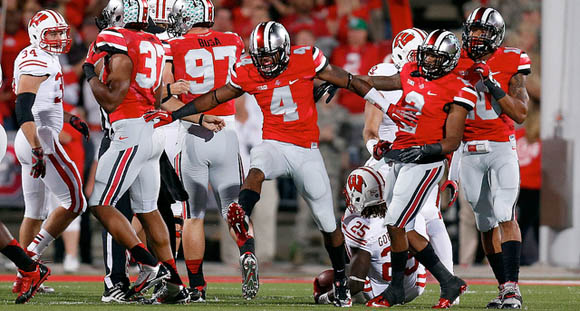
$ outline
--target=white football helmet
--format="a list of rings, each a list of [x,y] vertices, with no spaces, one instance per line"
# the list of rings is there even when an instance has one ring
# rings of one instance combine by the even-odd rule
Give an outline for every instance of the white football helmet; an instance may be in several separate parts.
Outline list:
[[[169,15],[176,0],[148,0],[149,14],[153,21],[157,24],[169,24]]]
[[[97,27],[101,30],[110,27],[123,27],[128,24],[140,24],[144,27],[148,24],[149,12],[149,8],[147,0],[109,0],[109,2],[102,12],[101,17],[96,20]]]
[[[347,208],[353,213],[361,213],[366,207],[378,205],[384,202],[385,181],[381,174],[372,168],[370,167],[359,167],[351,172],[347,179],[347,182],[345,186],[345,193]]]
[[[41,10],[32,17],[28,24],[28,31],[30,42],[32,45],[52,54],[60,54],[67,53],[70,49],[72,41],[70,37],[70,28],[63,16],[59,13],[52,10]],[[50,39],[47,37],[49,33],[60,32],[58,39]]]
[[[427,36],[426,32],[418,28],[410,28],[402,31],[397,34],[394,38],[392,44],[392,60],[397,70],[401,71],[402,67],[408,62],[415,61],[418,47],[421,45]]]
[[[175,36],[181,36],[194,27],[212,27],[214,23],[215,8],[211,0],[176,0],[171,10],[169,17],[169,23],[168,32]]]

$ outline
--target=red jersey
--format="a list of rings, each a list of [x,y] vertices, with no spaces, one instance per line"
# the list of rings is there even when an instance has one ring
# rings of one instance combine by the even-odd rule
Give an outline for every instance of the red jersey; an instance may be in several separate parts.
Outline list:
[[[400,73],[400,77],[403,93],[398,105],[411,106],[420,111],[416,127],[409,127],[399,128],[396,134],[396,138],[393,145],[393,149],[402,149],[413,146],[436,143],[442,140],[445,136],[444,128],[447,117],[447,105],[451,103],[456,103],[464,107],[469,110],[472,110],[477,99],[477,94],[475,90],[468,82],[464,80],[454,71],[436,80],[428,80],[422,77],[412,77],[411,73],[418,70],[416,61],[404,65]]]
[[[526,134],[525,128],[520,128],[515,132],[516,138],[517,153],[519,162],[520,172],[520,179],[521,181],[520,188],[525,189],[532,189],[539,190],[541,187],[541,142],[539,139],[534,142],[529,142],[525,134]]]
[[[186,34],[180,37],[168,40],[170,48],[171,55],[168,55],[168,60],[173,60],[173,70],[175,80],[183,79],[190,82],[190,88],[189,92],[180,96],[181,101],[186,103],[202,95],[225,85],[230,81],[230,69],[236,62],[243,52],[244,48],[244,43],[240,36],[234,33],[209,30],[206,34]],[[223,116],[235,114],[235,109],[234,100],[230,100],[206,112],[207,114]]]
[[[111,123],[121,119],[138,118],[148,111],[154,109],[156,89],[159,87],[165,62],[163,45],[155,35],[140,31],[117,27],[112,27],[104,30],[99,34],[96,40],[96,47],[111,54],[119,53],[128,55],[131,59],[133,64],[130,87],[123,101],[109,116]]]
[[[307,148],[318,147],[319,131],[317,124],[317,113],[313,95],[313,80],[316,74],[325,68],[328,63],[325,56],[318,48],[311,46],[292,46],[289,63],[285,71],[275,78],[267,79],[261,76],[257,69],[253,64],[250,56],[243,56],[232,69],[231,80],[231,85],[248,93],[254,95],[262,111],[264,119],[263,124],[263,139],[267,139],[290,143],[299,146]]]
[[[501,112],[501,108],[494,98],[488,93],[484,92],[485,88],[479,75],[471,70],[474,62],[464,50],[456,69],[459,73],[475,87],[478,93],[478,99],[474,111],[470,112],[467,119],[463,139],[464,141],[481,140],[486,140],[502,142],[509,141],[509,137],[514,134],[514,121],[508,116]],[[513,75],[520,73],[527,75],[531,72],[531,61],[527,54],[519,49],[506,47],[499,47],[486,62],[490,68],[490,74],[501,86],[501,88],[508,94],[509,82]]]

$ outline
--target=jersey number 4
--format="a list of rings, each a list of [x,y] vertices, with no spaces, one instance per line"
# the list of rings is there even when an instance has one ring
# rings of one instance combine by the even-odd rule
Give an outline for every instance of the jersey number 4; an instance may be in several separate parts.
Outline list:
[[[298,108],[292,97],[291,91],[289,85],[285,86],[279,87],[273,90],[272,99],[271,103],[270,108],[272,115],[283,115],[284,122],[288,122],[295,121],[299,120],[299,115],[297,109]]]

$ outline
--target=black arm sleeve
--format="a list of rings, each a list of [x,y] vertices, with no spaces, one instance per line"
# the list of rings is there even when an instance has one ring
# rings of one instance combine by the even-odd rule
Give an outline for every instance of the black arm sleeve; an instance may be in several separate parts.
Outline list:
[[[35,101],[36,94],[28,92],[22,93],[17,95],[15,107],[15,111],[18,125],[20,126],[24,123],[30,121],[34,121],[34,117],[33,117],[31,109]]]
[[[192,102],[190,102],[185,105],[179,109],[171,113],[174,120],[177,120],[197,113],[197,110],[195,106]]]

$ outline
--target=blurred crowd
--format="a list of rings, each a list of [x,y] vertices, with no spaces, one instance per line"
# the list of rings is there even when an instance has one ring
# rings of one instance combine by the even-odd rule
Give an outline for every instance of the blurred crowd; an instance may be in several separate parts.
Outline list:
[[[444,1],[450,10],[443,12],[431,6],[441,5],[424,1],[394,0],[213,0],[216,7],[214,29],[218,31],[232,31],[238,33],[247,44],[250,33],[257,23],[269,20],[279,20],[290,32],[292,45],[317,45],[331,62],[354,74],[366,74],[374,64],[389,60],[393,33],[413,26],[420,27],[427,31],[442,27],[451,28],[461,39],[461,26],[464,19],[476,7],[484,5],[495,7],[503,15],[507,26],[504,44],[526,50],[532,61],[532,74],[528,79],[527,86],[530,97],[530,117],[518,136],[526,138],[526,150],[531,151],[533,143],[539,143],[540,57],[541,0],[509,0]],[[17,130],[14,109],[15,96],[12,91],[12,76],[14,60],[19,52],[29,44],[27,25],[29,19],[42,8],[52,8],[62,13],[71,27],[73,43],[70,53],[61,56],[65,87],[65,107],[87,121],[95,134],[100,131],[100,115],[98,106],[82,76],[82,67],[88,46],[99,34],[94,20],[108,0],[7,0],[5,9],[5,31],[2,44],[1,64],[4,76],[0,94],[0,121],[6,130]],[[369,156],[362,139],[364,100],[353,93],[342,89],[330,104],[319,103],[320,146],[332,184],[337,212],[344,205],[341,193],[344,179],[352,169],[363,164]],[[91,188],[90,174],[94,166],[94,151],[99,147],[92,143],[83,142],[81,134],[65,126],[60,139],[85,178],[87,197]],[[251,147],[253,133],[249,124],[244,130],[244,123],[259,122],[254,127],[260,128],[260,112],[244,103],[248,101],[246,96],[239,98],[236,117],[240,126],[240,141]],[[522,186],[526,185],[539,192],[537,178],[539,167],[532,169],[534,182],[526,184],[527,175],[522,174]],[[472,246],[464,246],[469,255],[459,256],[462,263],[472,263],[475,257]],[[307,229],[301,227],[297,236],[302,241],[307,240]],[[532,208],[527,206],[520,209],[522,215]],[[464,233],[472,243],[479,239]],[[289,195],[281,191],[279,196],[283,199]],[[304,210],[298,200],[298,211]],[[410,6],[412,15],[405,14]],[[309,221],[307,216],[302,218],[305,222]],[[539,152],[533,154],[538,159]]]

